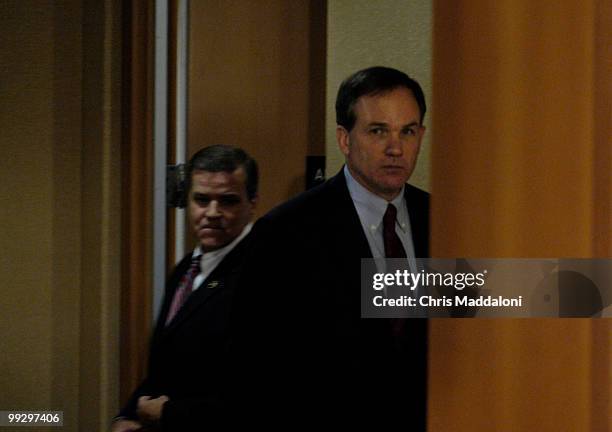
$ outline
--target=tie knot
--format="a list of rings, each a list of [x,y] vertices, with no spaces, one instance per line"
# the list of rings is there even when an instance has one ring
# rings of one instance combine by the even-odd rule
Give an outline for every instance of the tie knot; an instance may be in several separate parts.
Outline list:
[[[191,260],[191,261],[190,269],[193,273],[194,271],[199,273],[201,264],[201,261],[202,255],[196,255],[198,256],[193,256]]]
[[[389,203],[385,213],[383,217],[383,226],[387,226],[388,227],[393,226],[394,228],[396,220],[397,212],[397,211],[396,207],[392,204]]]

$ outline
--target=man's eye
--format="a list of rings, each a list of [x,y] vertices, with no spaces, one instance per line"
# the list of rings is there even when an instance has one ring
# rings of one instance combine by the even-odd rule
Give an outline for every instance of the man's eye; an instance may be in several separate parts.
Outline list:
[[[209,204],[211,200],[209,196],[202,194],[197,194],[197,193],[193,195],[193,201],[199,205],[207,205]]]
[[[227,197],[223,197],[219,200],[221,205],[226,205],[230,206],[231,205],[235,205],[239,203],[241,201],[240,200],[238,197],[230,196]]]
[[[415,136],[416,134],[417,133],[415,128],[407,128],[403,130],[403,134],[407,136]]]
[[[387,131],[383,128],[381,127],[378,127],[370,129],[370,133],[374,135],[382,135]]]
[[[208,205],[210,202],[211,201],[210,198],[206,197],[196,197],[195,200],[198,204],[203,205]]]

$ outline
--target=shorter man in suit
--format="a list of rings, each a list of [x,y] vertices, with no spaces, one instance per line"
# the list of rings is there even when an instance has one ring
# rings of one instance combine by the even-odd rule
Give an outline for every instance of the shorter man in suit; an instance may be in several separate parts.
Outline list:
[[[229,319],[234,287],[245,253],[257,198],[258,172],[256,162],[240,148],[217,145],[204,148],[194,155],[188,165],[188,212],[193,231],[198,240],[198,246],[178,264],[168,280],[162,308],[152,338],[147,376],[115,420],[112,427],[112,432],[122,432],[149,427],[164,430],[198,430],[194,427],[204,422],[214,423],[214,418],[223,417],[226,410],[224,391],[231,374],[224,359],[229,345]]]
[[[348,426],[370,420],[378,422],[400,420],[409,430],[424,431],[426,422],[427,320],[361,319],[360,271],[362,258],[424,258],[428,256],[429,194],[405,183],[414,169],[424,133],[425,98],[419,84],[401,71],[384,67],[373,67],[356,72],[342,83],[336,100],[337,141],[347,163],[336,176],[274,209],[258,221],[253,230],[253,251],[244,271],[245,283],[239,284],[235,305],[244,321],[242,338],[237,332],[236,346],[242,358],[255,351],[259,354],[258,374],[245,375],[245,380],[255,378],[249,387],[266,394],[253,394],[249,399],[265,401],[253,410],[262,422],[279,419],[279,413],[289,414],[292,418]]]

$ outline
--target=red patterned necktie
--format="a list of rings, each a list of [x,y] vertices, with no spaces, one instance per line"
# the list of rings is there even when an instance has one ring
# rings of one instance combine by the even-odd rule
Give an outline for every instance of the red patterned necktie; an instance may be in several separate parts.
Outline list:
[[[396,222],[397,210],[394,205],[389,203],[386,211],[383,217],[383,238],[386,258],[406,258],[407,256],[404,248],[399,237],[396,232],[395,227]],[[390,323],[391,325],[391,333],[395,340],[395,344],[399,344],[403,333],[405,322],[405,318],[393,318]],[[390,272],[391,268],[386,270]]]
[[[187,299],[193,290],[193,283],[196,277],[201,271],[200,264],[202,255],[192,257],[190,268],[188,270],[183,276],[173,298],[167,317],[165,325],[168,325],[176,315]]]
[[[397,210],[393,204],[389,204],[383,218],[383,235],[385,254],[385,258],[406,258],[407,256],[404,248],[399,237],[396,232],[395,227],[396,222]]]

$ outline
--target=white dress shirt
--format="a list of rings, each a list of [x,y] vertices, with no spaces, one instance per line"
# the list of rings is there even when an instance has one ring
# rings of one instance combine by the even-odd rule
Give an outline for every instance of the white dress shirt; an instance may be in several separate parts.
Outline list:
[[[344,173],[349,192],[358,214],[363,229],[369,244],[372,255],[377,261],[377,268],[379,260],[385,258],[385,253],[383,235],[383,217],[387,209],[389,203],[393,204],[397,209],[397,213],[395,230],[404,248],[412,273],[417,271],[414,248],[411,231],[410,221],[403,187],[398,195],[390,202],[378,196],[371,192],[354,179],[347,166],[344,166]],[[384,270],[379,268],[380,272]]]
[[[192,254],[192,258],[201,255],[201,271],[194,280],[193,287],[193,291],[199,288],[214,270],[234,247],[250,232],[253,224],[249,223],[245,227],[239,236],[227,245],[217,250],[202,253],[201,247],[197,245]]]

